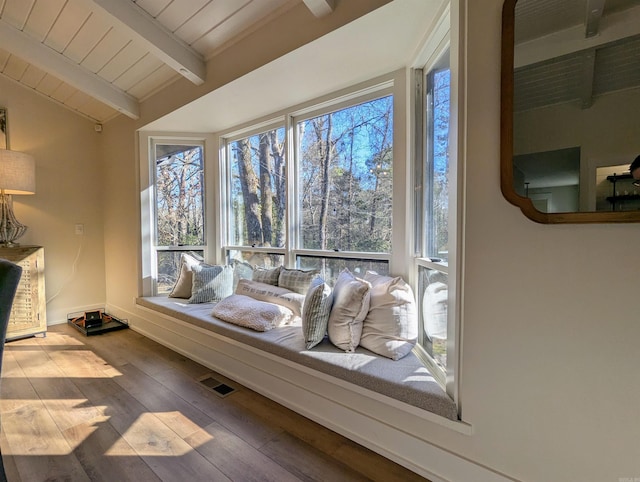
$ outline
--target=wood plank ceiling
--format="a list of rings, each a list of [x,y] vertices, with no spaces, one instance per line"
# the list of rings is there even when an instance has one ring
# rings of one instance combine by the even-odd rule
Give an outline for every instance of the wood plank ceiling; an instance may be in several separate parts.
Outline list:
[[[139,103],[182,75],[196,84],[205,82],[206,61],[226,46],[267,21],[304,2],[311,12],[318,17],[332,13],[334,0],[0,0],[0,74],[5,76],[98,123],[104,123],[121,113],[132,118],[138,118]]]
[[[619,90],[640,88],[640,0],[518,0],[516,7],[516,62],[514,107],[516,111],[523,111],[561,103],[576,102],[584,109],[589,108],[597,96]]]

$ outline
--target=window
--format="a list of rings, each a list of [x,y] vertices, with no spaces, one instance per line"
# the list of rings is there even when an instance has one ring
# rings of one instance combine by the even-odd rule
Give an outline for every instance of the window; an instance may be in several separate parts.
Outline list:
[[[158,141],[152,143],[153,161],[153,188],[155,200],[153,246],[155,253],[156,282],[154,293],[159,294],[168,294],[179,276],[180,254],[186,250],[202,258],[204,257],[205,234],[204,211],[204,153],[202,144],[167,143]]]
[[[277,126],[230,135],[223,140],[227,162],[223,182],[228,199],[225,244],[227,259],[241,259],[257,265],[274,266],[280,264],[294,265],[300,268],[320,270],[328,280],[334,279],[345,266],[362,275],[367,268],[388,274],[392,233],[393,165],[393,97],[387,88],[343,104],[288,117],[288,128]],[[287,166],[287,144],[293,146],[295,166]],[[288,139],[284,132],[291,132]]]
[[[419,353],[434,375],[447,387],[447,391],[452,395],[453,385],[456,323],[455,296],[453,282],[455,258],[455,239],[457,214],[455,210],[456,182],[455,171],[451,162],[449,144],[451,136],[451,74],[448,51],[441,56],[439,61],[428,69],[425,75],[423,70],[416,71],[417,98],[421,100],[421,111],[417,113],[418,146],[416,160],[416,204],[421,207],[416,214],[416,249],[417,295],[419,307]]]
[[[270,129],[242,137],[226,139],[226,156],[229,162],[228,176],[226,180],[229,197],[229,208],[227,228],[227,258],[232,259],[241,259],[256,265],[267,266],[275,266],[283,264],[283,252],[287,239],[286,211],[287,205],[287,190],[285,132],[284,126]]]

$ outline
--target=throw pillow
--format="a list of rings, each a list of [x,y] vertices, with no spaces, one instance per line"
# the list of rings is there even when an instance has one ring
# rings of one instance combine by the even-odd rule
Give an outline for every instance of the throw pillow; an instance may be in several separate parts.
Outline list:
[[[252,279],[256,281],[276,286],[278,286],[278,282],[281,266],[275,268],[270,268],[254,267]]]
[[[192,273],[193,267],[202,264],[204,264],[202,260],[197,258],[193,255],[188,253],[181,254],[181,259],[179,272],[179,276],[173,288],[168,296],[176,298],[191,298],[192,282]]]
[[[412,289],[402,278],[379,275],[373,272],[367,271],[364,279],[371,283],[371,290],[369,311],[364,321],[360,345],[377,354],[396,360],[403,358],[413,349],[418,337],[418,321],[416,304]]]
[[[312,281],[318,274],[318,270],[303,270],[282,268],[279,275],[278,286],[294,291],[303,295],[306,294]]]
[[[247,279],[251,280],[253,277],[253,266],[245,261],[234,259],[230,262],[234,269],[234,284],[233,289],[235,289],[240,279]]]
[[[237,294],[233,294],[216,304],[212,311],[212,315],[217,318],[226,322],[263,332],[274,328],[281,325],[289,323],[293,317],[292,311],[284,306],[262,301],[246,296]]]
[[[348,352],[354,351],[360,341],[364,319],[368,313],[370,300],[370,283],[354,276],[348,269],[344,269],[339,275],[333,290],[334,300],[328,322],[328,332],[330,341],[339,348]]]
[[[192,271],[193,278],[192,289],[192,294],[188,301],[190,304],[209,302],[215,302],[219,301],[233,293],[233,268],[230,266],[214,266],[196,265]]]
[[[251,280],[243,279],[238,282],[235,293],[247,296],[261,301],[274,303],[288,308],[298,317],[302,316],[302,312],[304,300],[304,296],[284,288]]]
[[[325,283],[321,277],[315,277],[312,281],[305,298],[302,319],[302,328],[306,349],[311,349],[323,340],[327,333],[328,321],[333,303],[333,294],[329,285]]]

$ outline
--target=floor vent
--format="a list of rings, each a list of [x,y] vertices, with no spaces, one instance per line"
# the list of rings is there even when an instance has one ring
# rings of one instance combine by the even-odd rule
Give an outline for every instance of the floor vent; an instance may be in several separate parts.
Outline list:
[[[199,380],[199,382],[222,398],[232,394],[236,389],[216,379],[211,375],[207,375]]]

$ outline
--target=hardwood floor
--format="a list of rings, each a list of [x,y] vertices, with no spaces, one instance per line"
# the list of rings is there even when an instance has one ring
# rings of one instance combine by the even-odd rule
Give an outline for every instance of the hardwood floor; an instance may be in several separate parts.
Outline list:
[[[8,342],[5,347],[0,389],[1,449],[9,481],[154,481],[335,481],[425,481],[422,477],[214,372],[214,378],[236,389],[223,399],[198,381],[213,371],[130,330],[125,330],[87,338],[65,324],[49,327],[49,335]]]

